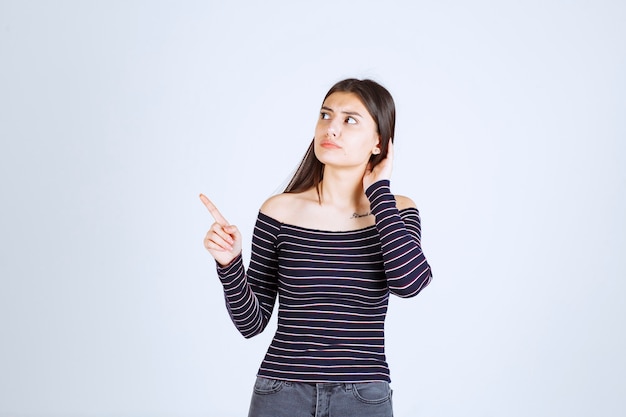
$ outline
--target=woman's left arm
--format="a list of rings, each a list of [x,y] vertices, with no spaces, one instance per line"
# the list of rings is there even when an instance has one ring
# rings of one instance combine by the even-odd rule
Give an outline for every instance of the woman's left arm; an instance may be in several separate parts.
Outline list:
[[[370,202],[371,211],[376,219],[376,226],[380,237],[383,260],[388,286],[390,292],[401,297],[411,297],[416,295],[429,284],[432,278],[431,269],[421,248],[421,232],[419,212],[415,207],[405,208],[401,214],[397,207],[395,198],[390,189],[390,180],[384,179],[371,184],[366,190],[366,194]]]

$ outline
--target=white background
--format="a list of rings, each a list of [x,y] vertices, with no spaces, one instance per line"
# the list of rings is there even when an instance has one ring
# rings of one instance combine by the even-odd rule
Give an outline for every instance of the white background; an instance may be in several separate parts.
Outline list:
[[[416,200],[422,216],[424,249],[435,273],[431,286],[413,300],[392,299],[386,326],[396,416],[479,417],[623,416],[626,412],[626,255],[626,5],[619,1],[250,1],[0,1],[0,405],[0,416],[186,417],[246,415],[254,376],[275,328],[274,320],[264,335],[245,341],[230,323],[212,261],[201,242],[212,219],[197,197],[201,191],[210,196],[228,219],[243,231],[246,258],[258,207],[286,182],[310,142],[322,97],[333,83],[345,77],[372,78],[386,86],[395,97],[398,113],[393,191]]]

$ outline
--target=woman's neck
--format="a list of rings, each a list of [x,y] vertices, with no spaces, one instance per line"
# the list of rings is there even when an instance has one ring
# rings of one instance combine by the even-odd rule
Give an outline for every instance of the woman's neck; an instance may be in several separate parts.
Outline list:
[[[364,173],[356,171],[344,171],[330,170],[326,169],[320,186],[321,200],[321,204],[325,206],[332,206],[338,209],[352,211],[359,213],[369,211],[369,202],[364,194],[362,179]]]

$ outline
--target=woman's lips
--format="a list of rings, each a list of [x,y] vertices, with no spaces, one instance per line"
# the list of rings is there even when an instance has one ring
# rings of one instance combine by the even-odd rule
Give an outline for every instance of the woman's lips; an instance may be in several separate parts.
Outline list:
[[[332,149],[340,149],[340,146],[339,146],[333,142],[329,141],[324,141],[319,145],[323,147],[323,148]]]

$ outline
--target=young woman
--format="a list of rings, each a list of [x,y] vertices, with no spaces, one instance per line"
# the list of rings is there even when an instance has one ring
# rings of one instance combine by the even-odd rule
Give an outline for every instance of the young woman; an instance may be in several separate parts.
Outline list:
[[[285,192],[271,197],[261,206],[253,234],[251,260],[246,272],[241,255],[242,239],[236,226],[230,225],[206,196],[199,196],[215,220],[204,240],[204,246],[216,260],[218,276],[223,284],[228,311],[237,328],[246,339],[262,332],[269,321],[277,295],[279,302],[277,330],[258,372],[248,417],[353,416],[392,417],[390,377],[384,349],[384,323],[390,293],[402,297],[413,297],[431,281],[431,269],[421,249],[420,217],[414,201],[390,192],[395,122],[395,105],[389,92],[375,81],[348,79],[336,83],[324,98],[312,143]]]

